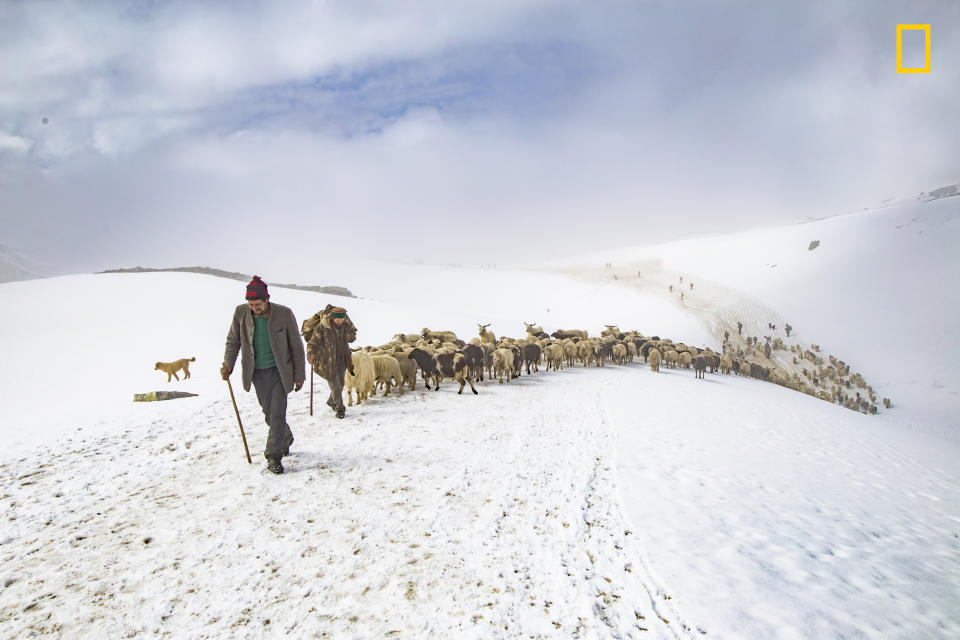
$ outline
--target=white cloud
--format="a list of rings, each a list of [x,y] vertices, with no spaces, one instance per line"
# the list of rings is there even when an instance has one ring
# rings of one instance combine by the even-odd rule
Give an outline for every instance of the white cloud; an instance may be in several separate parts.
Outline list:
[[[375,255],[402,255],[396,232],[427,233],[424,258],[523,260],[683,234],[818,216],[875,203],[879,196],[926,190],[956,179],[960,142],[954,114],[958,70],[945,61],[960,58],[960,17],[943,10],[934,30],[934,75],[898,76],[885,68],[894,51],[890,15],[867,4],[719,5],[608,2],[597,6],[535,2],[462,3],[353,2],[289,4],[166,4],[142,13],[95,5],[22,3],[0,7],[0,73],[0,126],[17,153],[0,156],[0,219],[5,229],[29,237],[26,212],[50,228],[77,229],[68,241],[42,239],[58,257],[118,263],[118,250],[145,256],[163,239],[189,260],[219,252],[226,257],[266,215],[279,215],[293,230],[333,221],[364,240],[358,245]],[[306,252],[316,240],[299,232],[290,242]],[[189,242],[177,233],[189,227]]]
[[[118,4],[94,5],[87,3],[24,3],[5,7],[0,14],[0,54],[6,62],[0,69],[0,109],[24,112],[39,107],[63,109],[65,113],[75,113],[73,103],[81,102],[84,116],[111,115],[133,107],[176,110],[200,109],[217,103],[232,93],[253,87],[306,80],[320,74],[379,62],[421,57],[506,31],[543,2],[498,2],[453,4],[445,2],[424,2],[412,5],[389,2],[361,3],[254,3],[241,6],[182,3],[159,5],[155,11],[133,14]],[[108,82],[112,95],[104,96],[104,81]],[[99,104],[100,109],[90,113],[90,106]]]
[[[0,133],[0,151],[5,150],[19,152],[25,152],[29,150],[31,146],[31,141],[21,137],[1,132]]]

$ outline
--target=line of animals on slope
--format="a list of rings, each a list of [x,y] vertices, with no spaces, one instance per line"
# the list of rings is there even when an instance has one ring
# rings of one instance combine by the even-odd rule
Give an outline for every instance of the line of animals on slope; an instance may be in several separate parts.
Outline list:
[[[852,410],[873,414],[878,413],[876,392],[866,381],[860,373],[852,372],[850,366],[832,355],[828,356],[829,365],[820,354],[820,345],[812,344],[806,349],[800,344],[788,346],[782,338],[769,335],[763,336],[765,341],[761,347],[758,336],[742,336],[743,324],[738,322],[738,335],[733,337],[728,331],[724,333],[723,354],[732,354],[741,361],[751,358],[770,362],[769,373],[764,379],[793,389]],[[789,350],[793,355],[785,357],[778,362],[776,352]],[[889,410],[893,405],[889,398],[882,398],[882,405]],[[788,337],[793,328],[787,323],[784,328]],[[776,324],[767,323],[771,333],[777,330]],[[792,373],[786,370],[792,364],[794,369]]]
[[[850,374],[849,366],[831,356],[829,366],[813,351],[820,349],[815,345],[809,350],[791,346],[790,350],[816,366],[816,375],[804,368],[804,378],[813,377],[813,388],[795,372],[792,376],[779,367],[767,367],[746,359],[753,354],[754,340],[748,340],[746,351],[739,347],[733,358],[729,334],[725,334],[723,353],[717,354],[710,349],[690,346],[657,336],[644,337],[639,331],[621,332],[616,325],[606,325],[600,336],[591,338],[586,330],[558,330],[549,335],[535,323],[525,323],[525,338],[496,337],[487,324],[478,324],[478,336],[466,343],[450,331],[433,331],[424,327],[419,334],[397,333],[391,341],[377,347],[367,346],[353,350],[354,374],[347,373],[344,381],[350,407],[355,393],[358,405],[382,388],[385,397],[395,388],[401,396],[405,386],[415,391],[418,370],[427,389],[438,389],[442,380],[451,379],[460,383],[459,395],[468,383],[474,394],[478,392],[473,382],[497,378],[500,385],[520,376],[525,368],[528,376],[545,366],[547,371],[579,365],[604,367],[607,363],[625,365],[640,357],[657,373],[661,367],[694,369],[696,379],[703,379],[706,373],[736,374],[772,382],[865,413],[877,413],[875,392],[858,373]],[[168,374],[168,383],[182,370],[186,379],[190,377],[189,364],[195,357],[157,363],[154,368]],[[868,390],[869,403],[857,390],[853,397],[843,389],[852,391],[854,387]],[[773,349],[786,349],[780,338],[774,340]],[[884,407],[891,408],[890,399],[883,398]],[[764,356],[770,357],[769,347]],[[800,364],[795,356],[792,363]]]
[[[386,397],[394,387],[401,396],[405,385],[414,391],[419,370],[427,389],[437,389],[444,378],[460,383],[459,394],[467,384],[476,395],[475,381],[496,378],[501,385],[523,374],[537,373],[542,365],[549,371],[577,365],[602,367],[608,363],[626,365],[640,357],[656,372],[662,364],[669,368],[694,368],[696,378],[703,378],[706,372],[734,373],[779,384],[866,413],[877,413],[875,394],[859,374],[850,375],[849,367],[831,357],[832,366],[819,369],[821,380],[833,380],[837,386],[832,397],[822,389],[814,389],[796,374],[791,376],[777,366],[769,367],[747,360],[747,355],[732,356],[713,352],[710,348],[693,347],[657,336],[644,337],[639,331],[622,332],[616,325],[606,325],[599,337],[590,337],[586,330],[558,330],[549,335],[537,324],[524,322],[526,333],[523,338],[496,337],[487,324],[478,324],[478,336],[465,343],[451,331],[438,331],[423,328],[419,334],[397,333],[390,342],[377,346],[367,346],[353,350],[354,375],[347,373],[345,384],[350,407],[356,392],[358,405],[381,389]],[[847,390],[854,386],[869,389],[870,403],[857,392],[855,399],[840,391],[845,382]],[[890,407],[889,399],[884,398],[884,406]],[[813,362],[823,363],[815,355]],[[814,354],[808,351],[807,359]]]

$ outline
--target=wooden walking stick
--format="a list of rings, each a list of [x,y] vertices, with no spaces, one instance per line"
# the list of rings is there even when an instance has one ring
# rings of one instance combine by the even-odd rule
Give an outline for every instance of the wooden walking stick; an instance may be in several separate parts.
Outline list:
[[[252,464],[252,460],[250,455],[241,420],[230,381],[228,377],[226,380],[230,393],[231,398],[238,422],[248,463]]]
[[[312,416],[313,414],[313,404],[314,382],[314,371],[311,365],[311,373],[310,396],[310,402],[309,415]]]

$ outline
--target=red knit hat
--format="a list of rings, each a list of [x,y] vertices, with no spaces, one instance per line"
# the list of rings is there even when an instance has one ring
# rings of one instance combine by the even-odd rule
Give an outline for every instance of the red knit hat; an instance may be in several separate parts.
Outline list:
[[[246,299],[249,300],[266,299],[268,295],[267,285],[260,277],[255,275],[246,288]]]

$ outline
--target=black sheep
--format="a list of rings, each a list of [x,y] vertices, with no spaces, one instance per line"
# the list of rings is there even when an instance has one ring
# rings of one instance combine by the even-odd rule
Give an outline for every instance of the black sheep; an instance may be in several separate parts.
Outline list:
[[[531,372],[530,369],[532,364],[534,368],[534,371],[539,371],[538,367],[541,355],[541,347],[535,343],[526,343],[523,347],[523,359],[526,366],[526,371],[529,376]]]
[[[472,379],[482,381],[484,380],[484,353],[482,347],[472,344],[466,344],[461,350],[466,358],[469,374]]]
[[[693,365],[695,372],[695,378],[705,379],[705,371],[710,361],[708,357],[703,355],[699,355],[693,359]]]
[[[473,381],[468,368],[466,356],[461,352],[447,353],[432,355],[420,348],[414,348],[407,357],[415,360],[422,372],[426,387],[430,389],[429,378],[434,379],[435,389],[439,390],[440,380],[445,377],[453,379],[460,382],[460,388],[458,394],[462,393],[465,384],[469,383],[474,394],[478,393],[474,386]]]

